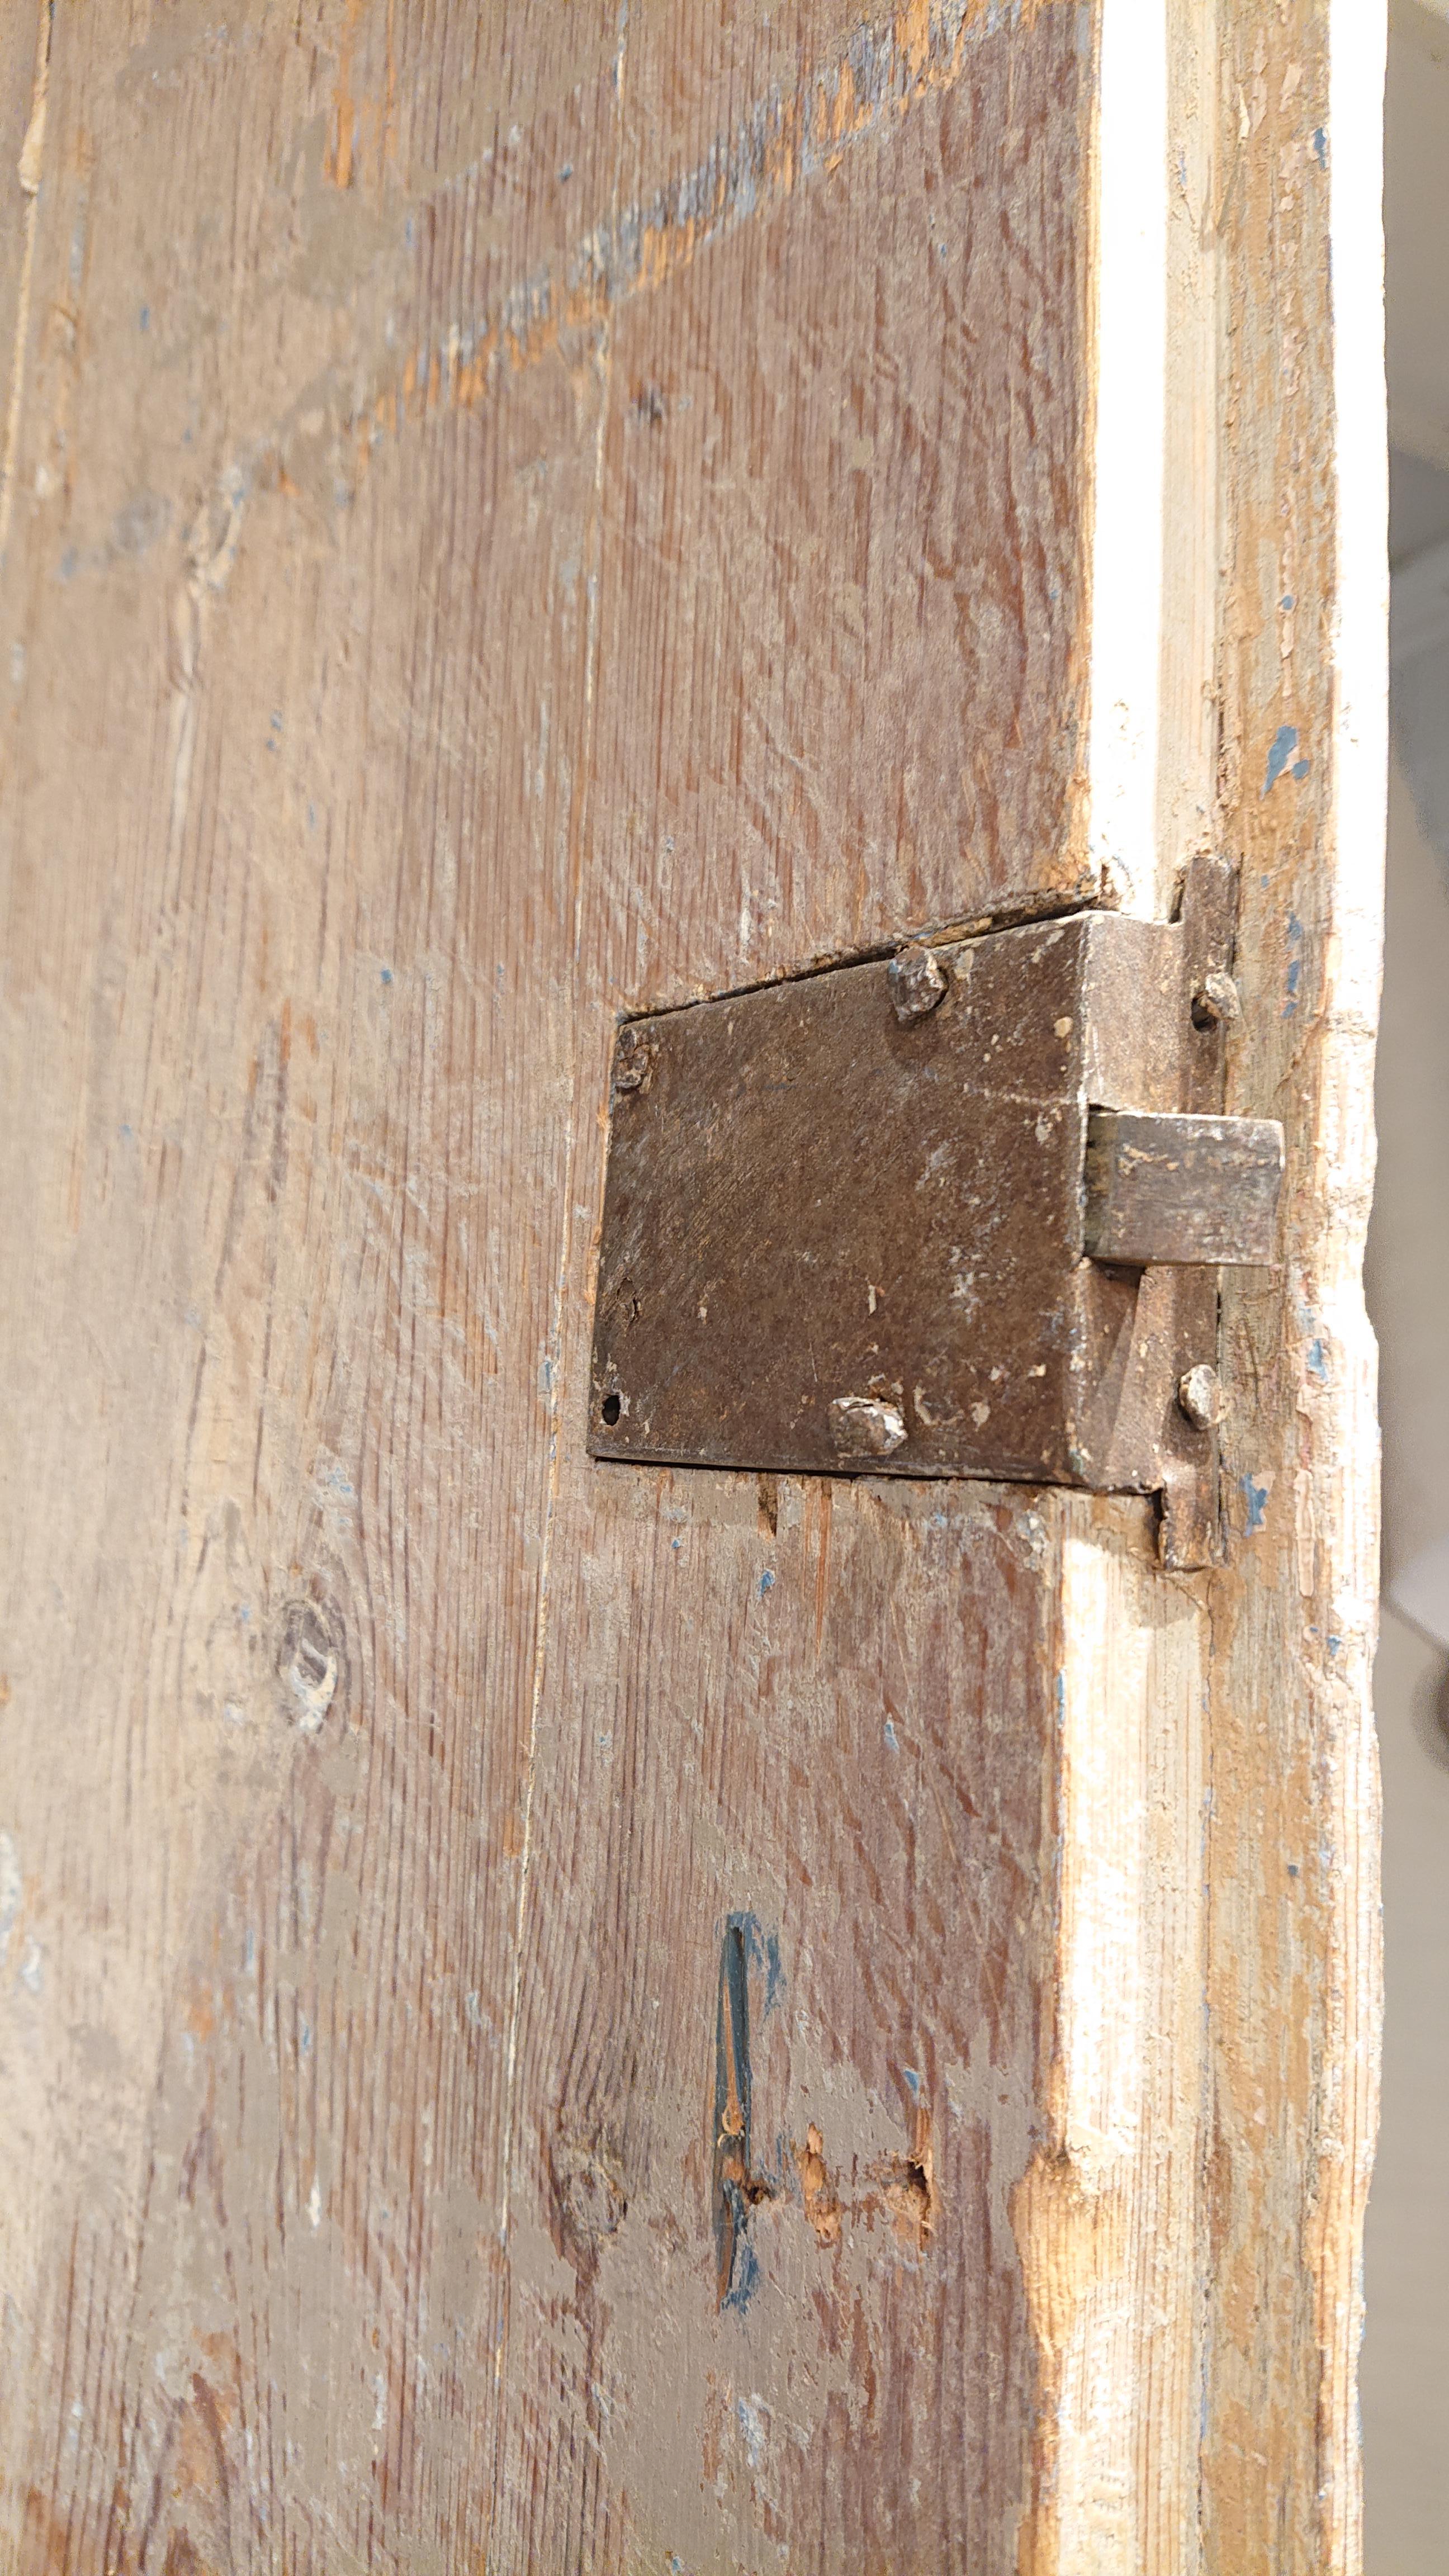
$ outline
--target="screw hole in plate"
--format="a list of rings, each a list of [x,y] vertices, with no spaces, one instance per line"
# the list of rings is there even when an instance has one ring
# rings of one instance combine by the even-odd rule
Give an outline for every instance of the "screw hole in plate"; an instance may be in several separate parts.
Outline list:
[[[611,1428],[617,1425],[621,1416],[622,1406],[621,1399],[618,1393],[612,1392],[604,1397],[601,1407],[601,1414],[604,1424]]]

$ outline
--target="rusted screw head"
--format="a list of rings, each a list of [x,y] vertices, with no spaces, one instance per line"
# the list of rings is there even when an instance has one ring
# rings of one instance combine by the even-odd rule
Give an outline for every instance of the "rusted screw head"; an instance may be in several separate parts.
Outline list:
[[[627,1024],[619,1030],[615,1052],[612,1081],[612,1088],[615,1095],[641,1089],[646,1086],[654,1050],[639,1027]]]
[[[1216,1427],[1224,1416],[1224,1399],[1222,1387],[1215,1368],[1202,1362],[1190,1368],[1179,1380],[1178,1401],[1182,1412],[1195,1427],[1206,1430]]]
[[[844,1454],[865,1457],[886,1457],[900,1447],[907,1438],[906,1424],[900,1408],[879,1398],[851,1395],[832,1400],[829,1409],[830,1430],[835,1447]]]
[[[1204,975],[1193,996],[1191,1014],[1195,1027],[1205,1029],[1236,1023],[1241,1017],[1241,1000],[1237,986],[1232,977],[1224,972],[1214,970]]]
[[[888,977],[893,1006],[898,1020],[906,1024],[935,1010],[947,990],[947,975],[935,955],[927,947],[914,943],[900,950],[890,963]]]

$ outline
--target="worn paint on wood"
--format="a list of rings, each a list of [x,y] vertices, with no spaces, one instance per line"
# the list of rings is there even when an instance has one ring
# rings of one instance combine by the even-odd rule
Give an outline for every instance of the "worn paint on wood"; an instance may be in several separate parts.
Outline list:
[[[1362,1303],[1361,1266],[1373,1166],[1373,1085],[1384,839],[1387,494],[1381,334],[1380,107],[1385,28],[1378,4],[1289,5],[1272,35],[1247,0],[1224,11],[1226,117],[1220,159],[1222,291],[1233,319],[1223,386],[1224,474],[1232,505],[1222,636],[1223,815],[1243,862],[1243,1024],[1230,1054],[1229,1108],[1283,1118],[1287,1131],[1283,1266],[1274,1279],[1224,1281],[1224,1349],[1228,1381],[1246,1391],[1223,1430],[1234,1561],[1217,1594],[1213,1671],[1205,2127],[1208,2335],[1213,2365],[1205,2387],[1202,2518],[1208,2567],[1235,2571],[1274,2533],[1273,2565],[1295,2574],[1361,2566],[1356,2370],[1361,2326],[1360,2242],[1375,2124],[1379,1993],[1377,1764],[1369,1705],[1377,1584],[1377,1459],[1373,1345]]]
[[[556,2297],[558,2200],[535,2195],[540,2150],[602,2267],[678,2231],[719,2333],[709,2169],[721,1945],[741,1894],[724,1851],[679,1893],[680,1964],[654,2015],[649,1903],[594,1835],[577,1852],[603,2076],[575,2066],[567,1924],[546,1911],[578,1719],[559,1677],[578,1656],[645,1779],[669,1780],[688,1701],[731,1678],[738,1549],[701,1523],[698,1617],[672,1689],[629,1610],[635,1565],[681,1533],[658,1499],[608,1573],[614,1512],[582,1441],[597,1113],[619,1004],[764,974],[929,920],[1046,904],[1084,886],[1080,765],[1091,49],[1077,11],[793,12],[787,23],[580,11],[206,10],[182,4],[55,19],[32,235],[5,583],[8,1066],[35,1115],[10,1133],[8,1324],[25,1508],[7,1543],[7,2076],[13,2167],[3,2399],[7,2528],[33,2565],[463,2565],[525,2508],[509,2481],[533,2457],[540,2564],[596,2493],[604,2564],[706,2473],[707,2396],[649,2492],[585,2415],[534,2420],[540,2303]],[[912,2247],[913,2168],[938,2167],[964,2214],[977,2114],[949,2112],[918,2019],[869,2024],[869,1994],[845,2023],[851,2125],[772,2077],[761,2032],[752,2136],[786,2203],[815,2123],[864,2345],[835,2364],[847,2420],[862,2422],[864,2353],[926,2330],[945,2370],[974,2232]],[[1029,2362],[1001,2175],[994,2244],[1007,2290],[971,2327],[1015,2375],[972,2528],[1021,2492]],[[819,1547],[768,1593],[786,1706],[847,1644]],[[766,1857],[768,1710],[733,1703],[729,1798],[691,1826]],[[630,2093],[634,2004],[679,2049],[687,2099]],[[820,1905],[859,1904],[845,1781],[823,1818]],[[1051,1706],[1042,1650],[1006,1628],[1024,1759]],[[1018,2125],[1031,2089],[1028,1941],[1002,2077]],[[876,1870],[909,1925],[913,1837],[947,1831],[933,1800]],[[908,1525],[856,1571],[884,1641]],[[891,1706],[913,1727],[887,1664],[859,1687],[880,1773]],[[918,2514],[954,2519],[976,2470],[942,2458]],[[896,2066],[923,2056],[932,2144],[918,2146]],[[796,1916],[790,1992],[805,1995],[826,1919]],[[627,1788],[620,1855],[662,1830]],[[633,2217],[608,2231],[614,2128]],[[631,2161],[667,2109],[673,2168]],[[1050,1619],[1050,1583],[1024,1575],[1023,1622]]]

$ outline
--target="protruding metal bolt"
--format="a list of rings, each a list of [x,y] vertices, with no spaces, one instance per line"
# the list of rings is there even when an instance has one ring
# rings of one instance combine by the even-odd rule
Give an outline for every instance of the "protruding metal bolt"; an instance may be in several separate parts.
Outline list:
[[[830,1431],[835,1447],[844,1454],[867,1457],[886,1457],[900,1447],[907,1438],[906,1422],[898,1406],[874,1397],[852,1395],[834,1399],[829,1406]]]
[[[888,977],[893,1006],[898,1020],[907,1023],[927,1015],[937,1007],[947,990],[948,978],[942,966],[931,950],[916,942],[901,949],[889,964]]]
[[[1213,1429],[1222,1421],[1225,1408],[1223,1389],[1216,1371],[1210,1364],[1200,1363],[1189,1369],[1179,1380],[1178,1401],[1182,1412],[1195,1427],[1201,1430]]]
[[[1205,974],[1193,995],[1191,1013],[1194,1025],[1201,1030],[1236,1023],[1241,1017],[1241,999],[1235,980],[1225,972],[1215,970]]]

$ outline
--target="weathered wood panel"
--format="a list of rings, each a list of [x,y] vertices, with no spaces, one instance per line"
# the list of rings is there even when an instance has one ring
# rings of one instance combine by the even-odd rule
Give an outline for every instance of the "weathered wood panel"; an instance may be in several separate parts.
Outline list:
[[[718,107],[722,135],[688,179],[707,211],[683,230],[652,211],[660,289],[626,299],[612,332],[601,602],[598,818],[620,915],[603,958],[615,995],[636,1003],[749,982],[819,956],[852,953],[917,925],[1036,910],[1086,888],[1087,218],[1091,51],[1075,8],[1046,8],[1027,27],[958,5],[857,27],[838,59],[809,65],[793,97]]]
[[[670,1474],[613,1470],[560,1505],[549,1666],[536,1747],[511,2184],[500,2565],[963,2567],[1002,2556],[1027,2494],[1034,2375],[1010,2200],[1029,2159],[1053,1938],[1054,1561],[1060,1513],[1019,1495]],[[718,2021],[738,1985],[739,2038]]]
[[[560,1504],[521,1943],[523,2002],[511,2153],[502,2564],[759,2570],[1066,2567],[1089,2524],[1121,2565],[1190,2565],[1200,2310],[1193,2216],[1199,2061],[1202,1605],[1196,1579],[1165,1586],[1152,1563],[1147,1507],[1002,1490],[606,1472],[603,1492]],[[748,1992],[750,2097],[739,2218],[720,2168],[739,2116],[718,2020],[736,1942]],[[1034,2456],[1044,2419],[1073,2427],[1071,2458]]]
[[[1219,146],[1221,297],[1231,320],[1221,379],[1228,568],[1220,618],[1224,835],[1244,856],[1240,947],[1245,1009],[1228,1105],[1283,1118],[1289,1135],[1285,1259],[1277,1275],[1224,1281],[1224,1358],[1244,1394],[1225,1430],[1232,1566],[1217,1586],[1213,1666],[1205,2115],[1208,2335],[1202,2470],[1205,2564],[1220,2576],[1257,2563],[1300,2572],[1361,2565],[1356,2369],[1361,2325],[1361,2239],[1375,2122],[1379,1994],[1377,1761],[1369,1702],[1377,1587],[1377,1457],[1373,1345],[1362,1303],[1362,1255],[1373,1169],[1373,1065],[1384,851],[1387,489],[1383,382],[1380,124],[1385,26],[1378,0],[1289,5],[1273,26],[1249,0],[1222,11],[1225,116]]]
[[[1364,348],[1366,0],[1170,10],[1171,243],[1120,46],[1105,75],[1101,8],[578,9],[105,2],[0,28],[6,342],[0,780],[4,865],[6,1510],[0,1758],[0,2080],[7,2106],[0,2548],[30,2570],[722,2569],[1354,2568],[1352,2359],[1373,2013],[1366,1343],[1356,1293],[1374,927],[1371,698],[1335,604],[1367,623],[1331,325]],[[1249,857],[1236,1106],[1291,1126],[1292,1266],[1228,1299],[1233,1571],[1164,1579],[1142,1506],[984,1489],[945,1494],[594,1469],[583,1456],[590,1269],[613,1014],[951,923],[1122,890],[1160,909],[1180,855],[1211,838]],[[1176,375],[1142,397],[1099,268],[1161,218]],[[1172,458],[1161,595],[1121,471],[1103,505],[1102,419]]]
[[[28,129],[6,275],[17,321],[4,613],[8,1140],[6,1312],[17,1473],[7,1480],[4,2076],[11,2119],[2,2364],[5,2544],[29,2567],[259,2567],[468,2564],[526,2510],[510,2479],[539,2437],[528,2324],[558,2268],[528,2198],[530,2139],[588,2137],[594,2086],[636,2047],[631,1925],[593,2023],[604,2072],[573,2066],[566,2003],[523,1982],[562,1937],[528,1862],[570,1830],[558,1744],[560,1657],[606,1698],[614,1677],[579,1664],[560,1602],[611,1550],[622,1619],[632,1561],[581,1454],[597,1110],[612,1012],[642,994],[747,979],[906,923],[1058,898],[1085,882],[1080,815],[1090,48],[1078,14],[104,9],[4,31],[17,152]],[[1000,2416],[955,2461],[921,2429],[918,2505],[882,2495],[879,2528],[1006,2529],[1023,2497],[1029,2361],[1003,2210],[1033,2078],[1032,1938],[1044,1938],[1035,1843],[1007,1862],[1038,1931],[1026,1940],[999,2049],[1015,2128],[984,2183],[987,2131],[964,2115],[950,2158],[951,2254],[924,2273],[908,2235],[923,2186],[891,2164],[858,2185],[882,2257],[792,2512],[811,2522],[863,2351],[904,2352],[920,2319],[964,2427],[970,2377],[1000,2383]],[[866,1880],[888,1882],[905,1911],[872,1988],[841,2022],[853,2158],[918,2161],[896,2071],[945,2047],[906,2007],[913,1905],[939,1977],[956,1922],[908,1855],[918,1829],[900,1812]],[[669,2042],[693,2091],[668,2139],[698,2153],[722,1948],[722,1862],[682,1919]],[[1017,1721],[1009,1834],[1042,1834],[1050,1581],[1022,1570],[1003,1632]],[[775,1601],[782,1706],[860,1630],[890,1626],[802,1559]],[[733,1651],[742,1547],[721,1503],[700,1525],[699,1618],[671,1647],[681,1690]],[[735,1709],[739,1762],[701,1830],[761,1840],[772,1697]],[[916,1611],[956,1695],[915,1719],[950,1798],[962,1773],[942,1729],[969,1685],[973,1653],[941,1602]],[[631,1679],[641,1784],[676,1782],[676,1700],[647,1662]],[[708,2183],[696,2209],[659,2152],[656,2209],[714,2264]],[[819,1863],[853,1872],[876,1824],[838,1788]],[[541,2476],[538,2563],[560,2563],[583,2506]],[[856,1580],[947,1551],[889,1515]],[[577,1902],[605,1922],[622,1901],[607,1848],[581,1857]],[[857,1720],[894,1779],[879,1695],[893,1672],[866,1659]],[[961,2248],[989,2246],[999,2300],[973,2305]],[[626,2551],[628,2451],[598,2488]],[[623,2110],[631,2157],[656,2114],[646,2090]],[[621,1858],[669,1814],[626,1816]]]

